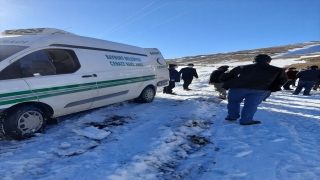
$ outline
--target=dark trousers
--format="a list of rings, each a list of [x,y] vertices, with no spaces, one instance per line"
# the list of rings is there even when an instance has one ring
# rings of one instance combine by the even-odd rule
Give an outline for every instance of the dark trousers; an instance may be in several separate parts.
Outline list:
[[[175,82],[173,81],[169,81],[169,86],[164,87],[163,92],[166,93],[172,93],[173,91],[172,90],[175,86]]]
[[[189,89],[189,85],[191,84],[193,79],[183,79],[184,82],[183,87],[185,89]]]
[[[298,85],[294,93],[297,94],[299,94],[302,90],[302,88],[306,88],[305,89],[303,93],[305,95],[311,94],[310,93],[310,92],[312,88],[315,84],[315,82],[313,81],[300,81],[299,80]]]
[[[313,89],[316,90],[319,88],[320,84],[320,80],[318,80],[314,86]]]
[[[293,82],[292,86],[294,86],[295,88],[296,84],[296,80],[297,79],[293,80]]]
[[[295,80],[290,80],[292,81],[288,81],[284,86],[283,85],[284,89],[290,89],[290,86],[294,84],[295,82]]]

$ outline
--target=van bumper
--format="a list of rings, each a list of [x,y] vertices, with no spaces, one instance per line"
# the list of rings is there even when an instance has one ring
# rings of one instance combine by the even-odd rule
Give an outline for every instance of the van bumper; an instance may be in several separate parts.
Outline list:
[[[161,80],[163,81],[159,81],[157,84],[157,86],[165,86],[169,84],[169,80]]]

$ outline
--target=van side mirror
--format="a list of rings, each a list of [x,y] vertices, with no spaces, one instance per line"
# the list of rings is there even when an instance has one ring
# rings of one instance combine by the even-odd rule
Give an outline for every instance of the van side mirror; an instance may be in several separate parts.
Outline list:
[[[56,69],[54,65],[49,61],[45,60],[33,60],[35,61],[30,61],[29,67],[25,67],[21,68],[21,70],[23,77],[30,77],[39,76],[52,75],[56,74]]]

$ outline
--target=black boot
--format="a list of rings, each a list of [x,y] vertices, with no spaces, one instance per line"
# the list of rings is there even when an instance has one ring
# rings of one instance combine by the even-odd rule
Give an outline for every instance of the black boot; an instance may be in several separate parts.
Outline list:
[[[248,125],[261,124],[261,123],[262,122],[253,120],[249,123],[240,123],[240,125]]]

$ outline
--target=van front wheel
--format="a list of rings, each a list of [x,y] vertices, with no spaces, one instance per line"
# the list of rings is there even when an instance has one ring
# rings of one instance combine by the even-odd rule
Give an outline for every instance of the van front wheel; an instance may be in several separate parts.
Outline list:
[[[151,87],[146,87],[142,92],[139,97],[135,99],[136,102],[149,103],[153,101],[155,96],[155,90]]]
[[[36,133],[41,133],[44,129],[46,125],[46,117],[44,111],[40,108],[34,105],[27,105],[16,109],[10,112],[4,117],[2,125],[2,129],[5,135],[11,138],[16,139],[24,139],[28,138],[32,136]]]

